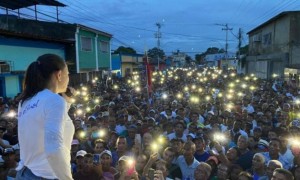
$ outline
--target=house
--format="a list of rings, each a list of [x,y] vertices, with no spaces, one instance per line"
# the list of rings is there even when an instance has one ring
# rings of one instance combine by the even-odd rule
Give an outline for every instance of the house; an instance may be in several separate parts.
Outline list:
[[[225,53],[209,54],[205,56],[204,61],[205,61],[207,66],[210,67],[218,67],[224,69],[237,69],[237,65],[238,65],[236,57],[236,54],[232,52],[228,52],[227,54]]]
[[[185,65],[186,63],[186,59],[187,55],[183,52],[180,52],[178,49],[176,52],[172,52],[171,58],[173,61],[173,66],[177,67],[181,67]]]
[[[135,71],[145,70],[144,69],[144,64],[143,59],[144,55],[142,54],[124,54],[121,53],[117,54],[112,54],[112,73],[118,74],[116,75],[120,77],[124,77],[129,74],[130,74]]]
[[[91,73],[101,70],[111,70],[111,65],[110,42],[112,35],[108,33],[98,30],[79,24],[71,24],[23,19],[16,16],[8,15],[0,15],[0,65],[2,71],[0,71],[0,96],[13,97],[22,90],[21,83],[23,79],[25,71],[29,64],[37,59],[38,56],[47,53],[53,53],[62,57],[67,61],[71,75],[71,84],[89,80]]]
[[[281,77],[286,77],[286,78],[297,75],[300,68],[300,34],[299,36],[300,28],[300,11],[287,11],[279,14],[267,21],[253,29],[247,33],[249,37],[249,54],[246,58],[246,63],[245,65],[247,73],[252,73],[257,74],[258,77],[263,78],[271,78],[273,74],[277,74]]]

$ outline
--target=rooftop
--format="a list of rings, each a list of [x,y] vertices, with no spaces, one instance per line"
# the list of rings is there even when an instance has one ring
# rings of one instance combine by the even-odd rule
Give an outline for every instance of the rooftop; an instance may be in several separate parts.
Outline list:
[[[2,7],[14,10],[31,6],[36,5],[56,6],[65,7],[66,5],[58,1],[54,0],[1,0],[0,3],[0,7]]]

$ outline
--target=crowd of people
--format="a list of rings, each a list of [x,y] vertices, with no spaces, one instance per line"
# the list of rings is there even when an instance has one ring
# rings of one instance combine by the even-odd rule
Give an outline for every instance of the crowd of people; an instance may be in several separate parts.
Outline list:
[[[275,76],[268,80],[258,78],[253,74],[244,75],[238,74],[233,70],[222,71],[216,68],[171,68],[163,71],[155,71],[148,77],[144,71],[135,72],[122,78],[112,76],[98,77],[93,79],[86,84],[79,85],[73,95],[69,113],[75,128],[75,132],[71,147],[71,159],[70,166],[74,180],[125,179],[156,179],[211,180],[215,179],[222,180],[285,180],[300,179],[300,139],[298,139],[300,130],[300,91],[293,81],[283,80]],[[13,179],[16,175],[16,170],[19,160],[17,111],[18,103],[15,99],[0,98],[0,143],[1,155],[0,164],[0,179]]]

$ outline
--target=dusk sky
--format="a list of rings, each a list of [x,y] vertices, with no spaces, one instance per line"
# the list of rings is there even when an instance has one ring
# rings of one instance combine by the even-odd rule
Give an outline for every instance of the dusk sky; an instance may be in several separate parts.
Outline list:
[[[68,6],[59,8],[60,19],[69,23],[77,23],[107,32],[113,35],[112,46],[112,51],[120,46],[132,47],[139,53],[143,53],[145,49],[150,49],[157,46],[157,39],[153,36],[157,29],[156,23],[161,23],[161,31],[162,35],[161,42],[161,47],[167,55],[174,51],[178,50],[186,52],[194,58],[194,54],[205,52],[207,48],[212,47],[225,48],[225,43],[226,31],[222,30],[225,24],[234,30],[228,32],[229,51],[234,53],[237,49],[238,38],[234,37],[238,35],[238,29],[242,27],[243,35],[242,47],[248,43],[248,37],[246,33],[271,18],[284,11],[296,11],[300,10],[300,0],[58,0]],[[56,17],[56,11],[54,7],[37,6],[37,10],[51,16]],[[19,11],[24,14],[34,16],[34,11],[24,8]],[[51,18],[38,14],[40,20]],[[5,10],[0,9],[0,13],[5,13]],[[14,14],[12,11],[8,13]]]

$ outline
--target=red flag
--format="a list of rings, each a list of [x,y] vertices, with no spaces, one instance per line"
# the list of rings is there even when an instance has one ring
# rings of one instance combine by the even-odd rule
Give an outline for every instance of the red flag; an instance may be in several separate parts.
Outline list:
[[[151,97],[152,91],[152,81],[151,74],[152,72],[151,67],[149,63],[148,57],[146,54],[144,57],[144,61],[146,69],[147,86],[148,97]]]

